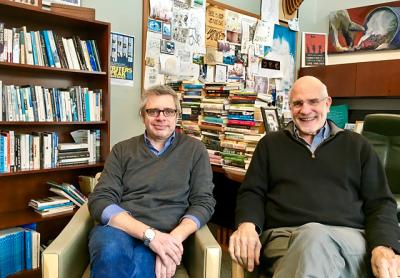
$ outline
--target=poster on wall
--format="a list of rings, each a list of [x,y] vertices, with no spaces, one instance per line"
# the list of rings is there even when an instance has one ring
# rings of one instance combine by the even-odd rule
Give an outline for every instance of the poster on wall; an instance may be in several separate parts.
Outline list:
[[[218,41],[225,40],[225,14],[224,10],[211,5],[206,8],[206,28],[205,32],[206,38],[205,36],[206,43],[205,41],[206,46],[211,47],[217,48],[218,44]]]
[[[302,67],[313,66],[325,65],[327,61],[327,35],[324,33],[317,33],[303,32],[302,39]]]
[[[400,48],[400,30],[398,27],[400,23],[400,1],[393,1],[380,4],[341,10],[329,13],[329,34],[328,53],[341,53],[370,50],[379,50],[396,49]]]
[[[296,66],[295,67],[296,55],[296,32],[292,31],[287,27],[279,25],[275,25],[274,31],[273,42],[272,47],[265,47],[265,59],[269,60],[278,61],[280,62],[280,69],[279,71],[281,75],[281,88],[284,92],[288,93],[295,80]]]
[[[134,56],[134,37],[132,36],[111,32],[111,56],[110,63],[111,83],[117,85],[129,86],[133,86]]]

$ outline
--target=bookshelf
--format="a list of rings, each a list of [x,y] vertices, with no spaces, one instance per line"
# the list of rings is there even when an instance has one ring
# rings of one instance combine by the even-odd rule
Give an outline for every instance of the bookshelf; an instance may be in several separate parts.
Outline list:
[[[0,121],[0,131],[13,131],[17,134],[35,132],[57,132],[60,143],[74,142],[69,132],[80,129],[95,129],[100,130],[101,137],[100,148],[100,161],[84,164],[33,170],[23,170],[11,172],[0,173],[0,230],[24,224],[37,223],[37,229],[41,234],[41,241],[45,242],[57,235],[73,215],[73,213],[69,213],[43,217],[35,213],[28,206],[28,201],[32,198],[39,198],[51,195],[45,182],[50,179],[59,182],[66,182],[78,184],[78,175],[93,175],[102,170],[106,158],[110,149],[110,89],[109,56],[110,24],[103,22],[43,10],[39,8],[8,1],[0,0],[0,21],[8,28],[26,26],[28,31],[49,30],[66,37],[77,35],[83,40],[96,40],[100,63],[102,71],[92,71],[78,70],[5,62],[0,62],[0,79],[4,85],[12,85],[21,86],[26,85],[41,86],[47,88],[67,88],[71,86],[78,86],[102,90],[101,121],[75,122],[52,122]],[[25,271],[17,277],[27,277],[40,275],[40,271]]]

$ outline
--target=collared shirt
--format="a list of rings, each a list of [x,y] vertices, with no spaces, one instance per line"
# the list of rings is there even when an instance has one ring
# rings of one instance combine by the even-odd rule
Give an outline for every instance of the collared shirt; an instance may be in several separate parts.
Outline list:
[[[164,146],[161,150],[158,150],[152,145],[150,140],[148,136],[147,137],[147,132],[146,130],[144,134],[145,142],[146,146],[148,147],[150,151],[152,151],[155,155],[160,156],[172,145],[174,139],[176,134],[174,130],[173,134],[165,141]]]
[[[111,204],[104,209],[101,216],[101,220],[102,224],[107,225],[112,217],[118,214],[126,211],[126,210],[115,204]],[[151,143],[148,137],[146,131],[144,134],[145,144],[149,149],[152,152],[157,156],[160,156],[168,150],[168,149],[172,144],[175,138],[176,132],[175,134],[175,130],[173,133],[166,141],[163,148],[161,150],[157,150]],[[201,224],[198,218],[192,215],[184,215],[181,219],[188,218],[192,220],[196,223],[197,228],[199,229]]]
[[[300,136],[298,128],[294,124],[294,131],[296,135],[297,139],[301,140],[302,142],[306,144],[306,145],[313,154],[316,149],[316,148],[330,136],[330,128],[328,123],[326,120],[325,124],[317,133],[313,138],[313,139],[310,145],[307,141],[306,141]]]

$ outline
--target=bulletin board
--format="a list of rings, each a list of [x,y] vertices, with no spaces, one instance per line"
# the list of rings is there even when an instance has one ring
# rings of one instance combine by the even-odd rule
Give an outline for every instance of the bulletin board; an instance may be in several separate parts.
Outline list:
[[[151,8],[151,1],[155,2],[166,3],[162,0],[143,0],[142,60],[142,90],[152,85],[169,83],[167,81],[184,80],[191,80],[211,83],[239,81],[244,83],[246,89],[255,90],[266,90],[266,96],[273,89],[274,94],[273,98],[282,110],[288,110],[288,92],[295,79],[295,70],[297,33],[288,29],[286,22],[272,27],[273,38],[270,45],[266,47],[261,44],[246,44],[246,36],[253,36],[252,42],[256,42],[258,26],[262,25],[259,20],[260,16],[214,0],[173,0],[173,12],[167,9],[161,12]],[[258,34],[261,41],[265,39],[261,36],[270,30],[271,26],[264,26]],[[176,9],[175,5],[184,5]],[[184,26],[181,30],[179,26]]]

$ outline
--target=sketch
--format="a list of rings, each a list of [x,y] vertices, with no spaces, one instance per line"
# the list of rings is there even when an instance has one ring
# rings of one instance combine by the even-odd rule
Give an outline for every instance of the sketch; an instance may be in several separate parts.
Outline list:
[[[160,33],[162,29],[162,22],[152,19],[148,19],[148,30],[152,32]]]
[[[175,42],[166,40],[161,40],[160,48],[160,52],[166,54],[173,55],[175,52]]]
[[[279,131],[281,128],[279,119],[278,115],[277,110],[276,108],[268,107],[261,107],[262,115],[265,128],[266,132],[272,132]]]
[[[380,4],[342,10],[330,13],[329,18],[329,34],[328,53],[339,53],[357,51],[372,50],[396,49],[400,48],[400,30],[398,27],[400,23],[400,1],[393,1]]]

